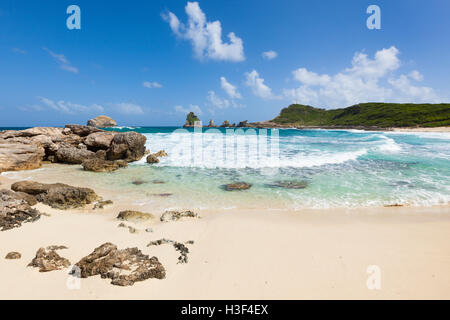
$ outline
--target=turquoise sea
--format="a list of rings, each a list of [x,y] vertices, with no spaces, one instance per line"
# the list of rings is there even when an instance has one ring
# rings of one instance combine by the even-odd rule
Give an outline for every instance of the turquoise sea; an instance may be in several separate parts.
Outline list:
[[[110,191],[123,197],[129,197],[137,205],[167,208],[231,209],[238,208],[298,209],[307,208],[358,207],[402,204],[426,206],[450,203],[450,133],[373,132],[353,130],[304,130],[288,129],[272,130],[204,128],[200,131],[170,127],[118,127],[111,130],[140,132],[147,137],[147,147],[152,153],[163,149],[170,155],[161,159],[160,163],[151,165],[146,163],[145,158],[113,173],[101,174],[76,170],[73,177],[67,172],[67,180],[80,178],[92,187]],[[222,185],[242,180],[253,185],[248,191],[225,191]],[[276,185],[280,183],[290,182],[306,184],[303,189],[288,189]],[[42,180],[50,176],[43,171]]]

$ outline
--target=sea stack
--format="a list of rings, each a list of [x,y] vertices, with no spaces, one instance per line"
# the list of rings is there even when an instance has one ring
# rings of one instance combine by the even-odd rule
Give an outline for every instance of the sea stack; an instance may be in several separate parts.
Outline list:
[[[101,115],[93,119],[88,120],[87,125],[90,126],[100,128],[113,127],[117,126],[117,122],[113,119],[109,117],[104,115]]]

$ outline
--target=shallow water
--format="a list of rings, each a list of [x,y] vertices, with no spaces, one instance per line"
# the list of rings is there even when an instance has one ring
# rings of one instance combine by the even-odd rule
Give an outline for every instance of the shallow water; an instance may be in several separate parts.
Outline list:
[[[120,127],[113,130],[126,131],[133,130],[144,134],[147,138],[147,148],[154,152],[164,149],[170,156],[161,159],[159,164],[147,165],[145,159],[131,164],[128,168],[108,174],[91,173],[65,166],[28,173],[14,173],[35,179],[44,178],[54,180],[63,173],[67,182],[81,180],[94,188],[113,191],[120,197],[129,198],[137,205],[170,208],[196,208],[207,209],[258,208],[289,209],[376,206],[393,204],[426,205],[448,204],[450,200],[450,133],[419,133],[373,132],[350,130],[304,130],[286,129],[273,131],[248,129],[232,130],[220,129],[208,130],[203,134],[192,129],[128,127]],[[248,191],[225,191],[222,185],[242,180],[253,185]],[[272,185],[281,181],[307,182],[307,187],[303,189],[285,189]],[[131,183],[137,180],[143,183],[138,185]],[[152,183],[156,180],[164,183]]]

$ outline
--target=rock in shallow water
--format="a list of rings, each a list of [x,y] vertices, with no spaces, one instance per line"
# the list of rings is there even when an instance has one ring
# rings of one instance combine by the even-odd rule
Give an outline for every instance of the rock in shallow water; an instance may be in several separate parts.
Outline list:
[[[160,279],[164,279],[166,274],[165,270],[163,266],[156,257],[151,257],[143,254],[137,247],[118,250],[116,245],[108,242],[95,249],[92,253],[79,261],[76,265],[80,270],[82,279],[91,276],[99,275],[103,278],[107,278],[111,279],[111,284],[121,286],[128,286],[132,285],[136,282],[152,278]]]
[[[24,192],[35,196],[38,201],[57,209],[66,209],[83,207],[84,205],[92,203],[100,198],[92,189],[88,188],[75,187],[68,185],[59,183],[51,184],[45,184],[32,181],[21,181],[14,183],[11,187],[11,189],[18,192]]]
[[[276,187],[288,189],[303,189],[307,187],[308,186],[308,182],[306,181],[277,181],[271,184],[268,184],[269,187]]]
[[[242,190],[246,190],[250,188],[251,188],[252,184],[251,184],[244,182],[237,182],[235,183],[227,184],[223,186],[226,191]]]
[[[46,272],[63,269],[64,268],[68,268],[70,265],[70,261],[67,259],[60,256],[55,250],[65,249],[68,247],[62,246],[50,246],[46,248],[40,248],[37,252],[35,258],[30,262],[29,267],[34,267],[39,268],[39,272]]]
[[[140,160],[144,156],[146,148],[145,147],[146,137],[139,133],[130,131],[130,132],[117,133],[112,140],[111,144],[107,152],[107,160],[125,160],[129,162]]]
[[[128,166],[128,163],[126,161],[122,160],[113,161],[105,160],[98,158],[91,158],[93,159],[88,159],[83,161],[82,163],[83,169],[86,171],[101,172],[111,172]]]

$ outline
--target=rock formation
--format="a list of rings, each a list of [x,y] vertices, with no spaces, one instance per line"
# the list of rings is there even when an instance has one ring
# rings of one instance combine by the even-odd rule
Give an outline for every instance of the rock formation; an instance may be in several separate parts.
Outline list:
[[[21,258],[21,254],[18,252],[9,252],[5,257],[5,259],[19,259]]]
[[[107,151],[107,160],[125,160],[129,162],[140,160],[144,155],[146,150],[145,146],[146,140],[145,136],[136,132],[126,132],[122,133],[118,133],[114,136],[112,140],[111,145]]]
[[[17,192],[23,192],[35,196],[38,201],[58,209],[66,209],[83,207],[84,205],[92,203],[100,198],[92,189],[86,188],[75,187],[68,185],[59,183],[51,184],[46,184],[30,181],[21,181],[14,183],[11,187],[11,189]]]
[[[82,163],[83,168],[85,171],[102,172],[111,172],[116,170],[120,168],[123,168],[128,166],[128,162],[124,160],[111,161],[98,158],[92,158],[90,159],[84,160]]]
[[[36,209],[32,208],[28,202],[24,200],[25,197],[15,194],[11,191],[7,190],[0,190],[0,230],[3,231],[11,229],[16,227],[20,227],[22,223],[29,222],[33,222],[39,219],[41,214]]]
[[[212,119],[209,121],[208,127],[215,127],[214,122]]]
[[[198,215],[195,213],[191,211],[187,210],[188,211],[165,211],[160,218],[160,221],[165,222],[172,221],[176,221],[181,219],[182,218],[187,217],[194,218],[198,218]]]
[[[101,115],[93,119],[88,120],[87,125],[90,126],[101,128],[112,127],[117,126],[117,125],[116,121],[109,117],[104,115]]]
[[[82,279],[91,276],[99,275],[103,278],[108,278],[112,280],[110,284],[121,286],[130,286],[137,282],[152,278],[160,279],[164,279],[166,274],[165,270],[163,266],[156,257],[151,257],[143,254],[137,247],[118,250],[116,245],[109,243],[105,243],[97,248],[90,254],[79,261],[76,265],[80,270]]]
[[[139,222],[142,221],[151,220],[155,218],[152,214],[148,213],[138,212],[140,211],[125,210],[127,211],[121,211],[117,217],[117,219],[127,221]]]
[[[106,131],[102,132],[97,132],[89,134],[84,141],[84,144],[89,147],[95,150],[101,149],[106,150],[109,148],[115,135],[118,133],[116,132],[109,131]]]
[[[147,246],[147,247],[152,246],[158,246],[164,244],[172,244],[172,245],[175,249],[177,251],[181,254],[178,258],[178,263],[187,263],[188,261],[188,255],[189,251],[188,247],[184,244],[176,241],[163,238],[155,241],[151,241]],[[191,240],[186,242],[186,244],[191,244],[195,243]]]
[[[64,246],[50,246],[46,248],[40,248],[37,252],[35,258],[29,263],[28,267],[34,267],[39,268],[39,272],[46,272],[68,268],[70,265],[70,261],[65,258],[61,257],[55,250],[68,249]]]
[[[237,183],[233,183],[224,185],[224,189],[227,191],[242,190],[246,190],[248,189],[253,185],[245,182],[235,182]]]
[[[0,173],[6,171],[28,170],[33,169],[39,168],[45,153],[43,148],[38,145],[25,144],[13,143],[4,143],[0,139]]]
[[[221,127],[230,127],[231,126],[228,120],[226,120],[222,123]]]
[[[146,159],[147,163],[151,164],[158,163],[160,162],[159,157],[166,157],[169,155],[164,151],[166,150],[161,150],[157,152],[149,155]]]

